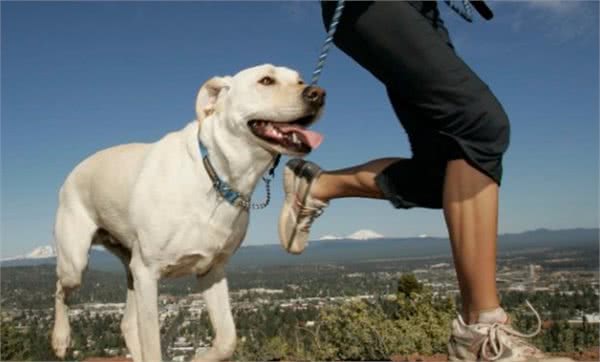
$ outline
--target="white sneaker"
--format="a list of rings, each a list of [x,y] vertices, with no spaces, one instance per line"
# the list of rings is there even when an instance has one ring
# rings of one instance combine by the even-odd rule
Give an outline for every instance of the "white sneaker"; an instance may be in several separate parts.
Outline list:
[[[540,350],[528,343],[523,339],[533,337],[541,331],[541,321],[538,314],[528,301],[527,303],[536,316],[539,325],[534,333],[526,334],[513,330],[507,322],[497,322],[489,323],[481,322],[470,325],[466,324],[460,315],[452,322],[452,331],[448,347],[448,357],[450,362],[461,361],[535,362],[573,362],[572,359],[560,357],[548,357]]]
[[[283,175],[285,198],[279,220],[279,235],[282,246],[289,252],[295,254],[300,254],[305,249],[308,239],[311,227],[315,219],[321,215],[328,203],[321,201],[310,196],[310,190],[315,180],[318,178],[322,171],[320,167],[312,162],[300,159],[292,159],[286,163]]]

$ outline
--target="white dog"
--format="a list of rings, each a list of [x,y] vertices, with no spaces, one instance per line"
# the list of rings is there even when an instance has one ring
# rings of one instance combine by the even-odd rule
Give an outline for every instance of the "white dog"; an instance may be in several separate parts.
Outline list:
[[[127,269],[128,288],[126,306],[121,328],[128,348],[134,360],[148,362],[161,360],[157,292],[157,280],[162,277],[197,274],[215,335],[212,348],[195,360],[221,360],[232,356],[236,342],[236,334],[230,306],[224,265],[244,239],[249,220],[249,198],[261,177],[269,168],[278,154],[304,156],[320,143],[322,136],[305,128],[316,121],[320,115],[325,95],[322,89],[304,84],[297,72],[283,67],[264,65],[242,71],[232,77],[215,77],[206,82],[199,91],[196,103],[197,120],[151,144],[127,144],[103,150],[84,160],[69,175],[60,191],[55,228],[58,279],[52,345],[57,356],[64,357],[70,342],[70,329],[65,301],[69,292],[80,285],[82,274],[87,264],[91,244],[101,244],[121,258]]]

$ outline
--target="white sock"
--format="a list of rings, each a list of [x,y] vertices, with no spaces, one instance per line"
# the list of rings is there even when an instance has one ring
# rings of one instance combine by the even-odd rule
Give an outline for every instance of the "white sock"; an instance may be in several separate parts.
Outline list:
[[[477,323],[491,324],[496,323],[506,323],[508,320],[508,316],[501,306],[497,308],[492,310],[484,311],[479,313],[478,321]]]

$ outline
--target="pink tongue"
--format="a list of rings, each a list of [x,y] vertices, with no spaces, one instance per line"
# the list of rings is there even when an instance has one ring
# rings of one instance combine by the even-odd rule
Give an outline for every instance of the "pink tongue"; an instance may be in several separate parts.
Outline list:
[[[323,141],[323,136],[319,133],[314,131],[308,130],[302,127],[294,125],[290,125],[278,124],[277,126],[282,132],[287,133],[287,132],[294,131],[303,135],[306,142],[313,150],[317,148]]]

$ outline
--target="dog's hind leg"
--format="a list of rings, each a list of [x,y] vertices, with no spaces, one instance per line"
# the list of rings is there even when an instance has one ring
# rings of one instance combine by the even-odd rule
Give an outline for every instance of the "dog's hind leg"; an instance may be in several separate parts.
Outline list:
[[[63,287],[60,281],[57,280],[55,298],[55,318],[52,336],[52,345],[55,355],[61,359],[65,358],[67,348],[69,347],[70,341],[70,327],[68,319],[68,309],[65,302],[69,289]]]
[[[236,342],[236,333],[230,305],[228,287],[223,265],[216,265],[205,275],[199,277],[200,286],[203,291],[203,296],[205,300],[211,323],[215,332],[215,336],[212,347],[205,353],[194,359],[194,362],[220,361],[228,358],[232,356],[235,350]]]
[[[142,362],[142,356],[138,328],[136,302],[132,272],[129,266],[131,259],[131,251],[116,243],[111,243],[109,239],[108,241],[103,243],[104,247],[117,256],[123,263],[126,271],[127,281],[127,293],[125,310],[123,318],[120,325],[121,331],[128,349],[132,357],[135,362]]]
[[[140,256],[141,252],[134,253],[130,266],[133,278],[135,298],[135,309],[137,320],[137,331],[139,336],[142,358],[143,362],[158,362],[162,360],[161,350],[158,300],[158,275],[156,271],[150,267],[146,265]]]
[[[57,357],[64,358],[70,343],[70,327],[68,317],[68,308],[66,303],[69,293],[80,285],[83,272],[87,266],[88,254],[92,239],[97,227],[87,215],[83,207],[79,208],[65,205],[61,202],[58,209],[55,227],[55,238],[57,258],[57,272],[58,280],[56,285],[55,302],[55,318],[52,336],[52,346]]]
[[[135,290],[128,288],[127,292],[126,305],[124,315],[120,327],[126,343],[126,345],[132,357],[135,362],[142,362],[142,355],[138,330]]]

